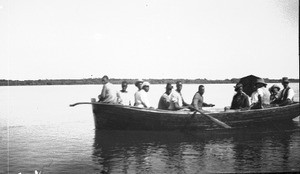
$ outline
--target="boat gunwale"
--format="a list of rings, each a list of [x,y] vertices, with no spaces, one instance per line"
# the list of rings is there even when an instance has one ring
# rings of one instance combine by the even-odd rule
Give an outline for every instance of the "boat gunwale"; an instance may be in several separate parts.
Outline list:
[[[104,103],[94,102],[93,105],[104,105],[109,106],[122,108],[126,109],[131,110],[142,112],[150,112],[158,114],[168,114],[185,115],[193,113],[197,111],[175,111],[158,109],[142,108],[134,106],[125,105],[115,104]],[[270,112],[270,111],[274,112],[274,110],[280,110],[296,106],[297,105],[299,105],[299,102],[294,102],[294,103],[289,105],[277,107],[270,107],[261,109],[247,110],[237,110],[225,111],[213,112],[206,110],[205,114],[211,114],[213,115],[218,114],[216,115],[223,114],[228,114],[237,113],[235,114],[242,113],[253,113]],[[196,113],[199,114],[201,113]]]

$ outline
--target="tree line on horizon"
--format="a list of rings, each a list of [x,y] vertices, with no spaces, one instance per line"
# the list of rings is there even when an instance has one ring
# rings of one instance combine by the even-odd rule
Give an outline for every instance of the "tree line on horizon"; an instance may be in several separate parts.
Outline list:
[[[26,86],[37,85],[35,86],[44,85],[75,85],[96,84],[101,84],[101,78],[89,78],[87,79],[48,79],[40,80],[42,79],[36,80],[6,80],[4,79],[0,80],[0,86]],[[174,84],[178,81],[182,81],[182,83],[187,84],[234,84],[238,83],[240,78],[236,78],[221,80],[210,80],[205,78],[203,79],[142,79],[152,84],[165,84],[169,82],[170,83]],[[128,82],[128,84],[134,84],[137,79],[125,79],[111,78],[110,81],[113,84],[121,84],[124,80]],[[264,78],[265,82],[268,83],[280,83],[280,79],[272,79]],[[289,79],[291,83],[296,82],[294,83],[299,83],[299,79]]]

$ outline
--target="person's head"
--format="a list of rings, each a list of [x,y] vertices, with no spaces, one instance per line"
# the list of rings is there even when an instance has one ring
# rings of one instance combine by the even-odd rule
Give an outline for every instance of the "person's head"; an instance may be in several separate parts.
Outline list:
[[[171,83],[167,83],[166,88],[166,93],[169,95],[171,92],[173,88],[172,84]]]
[[[135,85],[138,89],[139,90],[143,89],[142,88],[143,80],[139,79],[135,82]]]
[[[102,84],[104,84],[108,83],[109,78],[107,77],[109,76],[105,75],[102,77]]]
[[[176,84],[176,90],[180,92],[182,89],[182,82],[181,81],[177,81]]]
[[[271,94],[275,94],[275,95],[279,93],[280,89],[281,88],[277,85],[275,83],[269,90]]]
[[[122,89],[122,91],[126,91],[128,85],[127,81],[122,81],[121,85]]]
[[[150,87],[150,83],[148,82],[143,82],[142,87],[142,89],[146,91],[147,92],[148,92]]]
[[[289,79],[287,77],[283,77],[281,81],[281,82],[285,89],[287,87],[289,83]]]
[[[243,92],[243,85],[239,83],[234,87],[236,92],[239,93],[239,94]]]
[[[199,94],[202,95],[203,95],[205,91],[205,87],[203,85],[199,85],[198,90]]]
[[[268,85],[263,81],[265,80],[260,78],[258,79],[257,80],[255,84],[255,86],[258,88],[265,87]]]

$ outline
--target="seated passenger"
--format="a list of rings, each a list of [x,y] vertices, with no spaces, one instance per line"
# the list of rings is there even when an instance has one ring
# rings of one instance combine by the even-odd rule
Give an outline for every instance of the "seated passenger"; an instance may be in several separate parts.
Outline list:
[[[131,95],[130,94],[127,90],[128,84],[126,81],[123,81],[121,85],[122,89],[122,90],[119,91],[119,103],[123,105],[131,105],[132,101]]]
[[[171,93],[170,96],[170,104],[168,109],[171,110],[179,110],[188,108],[185,106],[189,106],[183,99],[181,92],[182,88],[182,83],[181,81],[177,81],[176,84],[176,90]]]
[[[208,104],[204,102],[204,100],[203,95],[205,91],[205,87],[203,85],[199,85],[198,90],[195,94],[192,101],[192,105],[191,103],[192,107],[193,107],[198,110],[202,110],[202,107],[212,107],[216,105],[212,104]]]
[[[142,108],[154,108],[152,107],[151,107],[148,97],[147,92],[149,91],[150,83],[148,82],[143,82],[142,87],[142,91],[141,89],[140,94],[136,100],[135,106]]]
[[[278,104],[278,100],[280,88],[278,85],[274,84],[270,89],[269,87],[270,94],[271,92],[270,99],[270,104]]]
[[[263,79],[257,79],[257,81],[255,85],[256,89],[256,91],[252,93],[251,98],[251,102],[252,102],[250,106],[251,109],[260,109],[266,107],[270,105],[270,93],[266,88],[266,84]]]
[[[107,77],[106,75],[102,77],[102,80],[103,86],[101,94],[98,96],[99,100],[99,102],[110,103],[117,103],[117,92],[114,87],[109,81],[108,75]]]
[[[138,89],[139,90],[135,92],[134,97],[134,102],[135,100],[134,106],[138,105],[136,103],[138,98],[140,98],[140,93],[142,88],[143,80],[139,79],[135,82],[135,85]]]
[[[166,87],[166,91],[161,97],[158,104],[158,109],[168,110],[168,109],[170,105],[170,95],[172,91],[173,85],[172,87],[171,83],[167,83]]]
[[[241,84],[237,84],[235,87],[235,91],[237,92],[233,97],[230,109],[245,109],[249,108],[250,104],[249,106],[249,96],[243,92],[243,85]]]
[[[283,106],[288,105],[294,102],[294,97],[295,93],[293,89],[289,87],[289,79],[287,77],[283,77],[282,80],[282,84],[284,88],[284,89],[280,91],[278,99],[277,99],[279,106]]]

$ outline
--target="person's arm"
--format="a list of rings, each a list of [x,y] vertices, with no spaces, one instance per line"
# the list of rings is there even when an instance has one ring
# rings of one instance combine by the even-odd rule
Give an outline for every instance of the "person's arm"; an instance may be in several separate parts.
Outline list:
[[[117,91],[116,93],[117,99],[117,103],[122,104],[124,105],[120,92],[121,91]]]
[[[249,108],[252,109],[259,109],[263,108],[262,104],[261,97],[258,93],[257,95],[257,101],[251,104]]]
[[[287,99],[279,104],[279,106],[283,106],[291,104],[292,102],[288,97]]]
[[[204,102],[203,102],[202,106],[205,107],[212,107],[216,105],[213,104],[208,104]]]
[[[189,106],[189,104],[185,102],[183,98],[182,97],[183,106]]]
[[[192,107],[193,107],[198,110],[199,110],[199,108],[198,104],[200,97],[199,99],[198,93],[196,93],[193,98],[192,103]]]
[[[294,90],[290,88],[288,91],[288,94],[287,99],[289,99],[290,101],[294,101],[293,100],[295,94]]]
[[[231,103],[230,109],[236,109],[236,107],[234,105],[235,100],[235,96],[234,96]]]
[[[250,106],[249,99],[247,95],[246,96],[244,100],[244,104],[242,109],[245,109],[243,110],[248,109],[250,108]]]
[[[106,95],[106,85],[103,85],[101,93],[98,97],[99,99],[99,101],[103,101],[105,99]]]
[[[179,106],[178,102],[175,102],[174,105],[175,110],[178,110],[183,109],[183,108]]]
[[[146,95],[146,93],[142,93],[141,97],[141,101],[142,105],[146,108],[150,108],[150,104],[148,99]]]
[[[168,108],[170,105],[170,100],[167,96],[163,96],[163,97],[162,101],[163,99],[163,104],[165,108]]]

